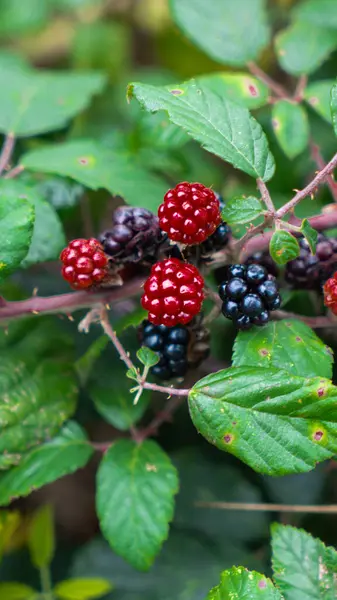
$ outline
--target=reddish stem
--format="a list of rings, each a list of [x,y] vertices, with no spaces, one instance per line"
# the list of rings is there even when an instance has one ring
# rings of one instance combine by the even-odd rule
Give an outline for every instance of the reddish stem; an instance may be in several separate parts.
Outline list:
[[[284,99],[289,97],[288,91],[280,84],[274,80],[266,73],[255,63],[255,62],[251,61],[247,63],[248,70],[263,83],[269,87],[275,94],[277,96]]]
[[[18,165],[9,171],[7,173],[4,177],[4,179],[11,179],[16,177],[24,171],[24,166],[22,165]]]
[[[321,154],[319,146],[312,141],[310,143],[311,152],[311,156],[313,160],[317,166],[320,171],[326,167],[326,162]],[[326,179],[327,183],[332,195],[335,202],[337,202],[337,184],[334,180],[333,175],[328,175]]]
[[[5,139],[1,152],[0,157],[0,176],[4,170],[7,166],[11,158],[14,148],[15,144],[15,140],[14,135],[10,134],[8,134]]]

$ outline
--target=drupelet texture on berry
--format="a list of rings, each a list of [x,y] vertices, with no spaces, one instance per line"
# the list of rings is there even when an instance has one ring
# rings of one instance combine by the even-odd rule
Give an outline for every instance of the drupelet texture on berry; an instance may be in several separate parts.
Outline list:
[[[294,260],[287,263],[285,271],[285,279],[294,289],[302,289],[321,290],[323,284],[333,273],[337,267],[337,240],[334,238],[329,238],[320,232],[318,235],[315,255],[312,254],[307,240],[304,238],[299,239],[300,251],[300,255]]]
[[[333,277],[329,278],[326,282],[323,287],[324,295],[324,304],[337,316],[337,273],[334,273]]]
[[[111,229],[106,231],[99,236],[99,241],[101,242],[105,252],[115,262],[121,263],[130,262],[138,262],[141,260],[149,260],[156,255],[158,248],[166,237],[160,229],[158,217],[147,209],[127,206],[120,206],[113,212],[113,225]]]
[[[151,273],[144,286],[144,293],[142,297],[142,305],[145,310],[149,311],[148,317],[149,321],[156,325],[164,325],[168,327],[172,327],[178,324],[186,324],[191,321],[196,314],[200,312],[204,296],[203,289],[204,281],[197,269],[193,265],[186,263],[174,258],[169,258],[155,264],[151,269]]]
[[[76,289],[84,289],[92,287],[101,283],[108,274],[108,260],[99,241],[94,238],[88,239],[76,239],[70,242],[68,246],[61,252],[60,259],[63,262],[62,273],[63,278],[70,283],[71,286]]]
[[[159,224],[162,230],[166,232],[170,240],[187,245],[195,245],[204,242],[209,236],[213,234],[221,222],[220,206],[219,201],[214,192],[210,189],[199,183],[194,183],[182,182],[165,194],[164,201],[160,206],[158,212],[159,220]]]
[[[267,270],[261,265],[255,264],[247,265],[236,264],[227,267],[226,279],[221,284],[219,288],[219,294],[223,302],[222,309],[224,316],[232,320],[238,329],[248,329],[254,324],[260,326],[266,324],[269,320],[269,312],[275,310],[280,307],[281,301],[276,280],[272,275],[268,275]]]

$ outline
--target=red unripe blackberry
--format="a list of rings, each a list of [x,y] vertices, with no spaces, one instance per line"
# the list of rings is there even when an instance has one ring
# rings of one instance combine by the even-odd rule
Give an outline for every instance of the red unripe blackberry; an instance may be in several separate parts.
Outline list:
[[[323,287],[324,295],[324,304],[337,316],[337,271],[333,276],[327,280]]]
[[[164,201],[160,206],[158,212],[160,228],[167,233],[169,238],[174,241],[187,245],[193,245],[202,243],[213,233],[221,222],[220,206],[219,201],[214,192],[210,189],[199,183],[194,183],[182,182],[165,194]]]
[[[203,289],[204,281],[196,267],[190,264],[186,263],[174,258],[169,258],[157,263],[152,267],[150,275],[144,286],[144,293],[141,300],[143,308],[149,311],[148,317],[149,321],[156,325],[164,325],[168,327],[172,327],[178,324],[186,324],[191,321],[196,314],[200,312],[204,296]]]
[[[88,239],[78,239],[71,241],[65,249],[61,252],[60,259],[63,262],[62,273],[63,278],[70,283],[71,286],[76,289],[86,289],[100,283],[106,277],[108,270],[108,260],[99,241],[94,238]]]

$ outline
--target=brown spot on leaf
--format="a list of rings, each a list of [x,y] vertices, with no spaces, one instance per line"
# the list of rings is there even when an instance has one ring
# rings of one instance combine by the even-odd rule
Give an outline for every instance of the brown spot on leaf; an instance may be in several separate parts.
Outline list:
[[[266,357],[264,356],[269,356],[270,354],[268,350],[264,348],[263,348],[258,351],[261,356]]]
[[[325,392],[325,389],[323,388],[319,388],[317,391],[318,397],[320,397],[324,396]]]
[[[89,159],[86,157],[80,157],[78,160],[78,162],[82,165],[88,165],[89,163]]]
[[[324,432],[320,430],[316,430],[318,431],[315,431],[313,437],[315,441],[319,441],[323,438]]]
[[[255,86],[251,84],[251,85],[248,86],[249,94],[250,92],[251,96],[252,96],[256,97],[260,95],[259,94],[258,90]]]
[[[261,589],[265,589],[267,586],[267,582],[264,580],[260,580],[258,583],[258,587]]]
[[[303,342],[302,338],[298,336],[297,335],[295,339],[296,341],[297,342]]]
[[[233,426],[236,426],[237,424],[236,420],[235,422],[234,420],[232,423]]]
[[[182,95],[184,93],[183,90],[179,89],[172,89],[174,90],[170,90],[170,93],[174,95]]]
[[[274,118],[273,120],[272,118],[272,124],[274,129],[277,130],[280,128],[280,123],[278,119]]]
[[[319,99],[316,97],[312,97],[308,99],[309,103],[313,106],[317,106],[315,105],[319,104]]]
[[[229,434],[225,434],[223,439],[226,444],[228,444],[232,443],[232,442],[234,438],[234,436],[233,435],[228,433]]]
[[[146,470],[149,472],[157,472],[157,468],[156,465],[148,463],[146,465]]]

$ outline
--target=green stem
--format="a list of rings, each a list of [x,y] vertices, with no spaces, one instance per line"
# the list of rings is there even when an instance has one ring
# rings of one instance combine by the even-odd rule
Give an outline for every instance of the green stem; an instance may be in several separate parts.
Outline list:
[[[44,600],[54,600],[54,596],[52,590],[52,584],[50,571],[49,567],[42,567],[40,570],[40,579],[42,592],[42,596]]]

